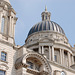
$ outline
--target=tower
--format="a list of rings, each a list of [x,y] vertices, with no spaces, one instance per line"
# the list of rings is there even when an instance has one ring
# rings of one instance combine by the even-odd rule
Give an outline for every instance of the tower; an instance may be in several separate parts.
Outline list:
[[[0,0],[0,40],[6,42],[11,43],[9,44],[14,44],[14,40],[15,30],[15,26],[17,19],[15,15],[16,15],[16,13],[12,7],[9,1],[10,0]]]

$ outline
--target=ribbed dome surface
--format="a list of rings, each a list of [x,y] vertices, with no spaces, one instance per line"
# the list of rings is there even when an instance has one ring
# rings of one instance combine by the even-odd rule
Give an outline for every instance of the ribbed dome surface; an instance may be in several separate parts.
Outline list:
[[[45,31],[52,31],[57,32],[63,34],[65,34],[62,28],[56,23],[52,21],[43,21],[41,22],[40,22],[33,26],[30,30],[28,34],[28,36],[36,32]]]

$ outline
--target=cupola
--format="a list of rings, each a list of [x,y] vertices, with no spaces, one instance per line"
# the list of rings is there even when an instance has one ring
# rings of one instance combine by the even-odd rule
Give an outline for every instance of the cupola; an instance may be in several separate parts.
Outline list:
[[[42,21],[47,21],[45,20],[49,21],[50,19],[51,13],[47,11],[47,6],[45,6],[45,10],[46,11],[42,12],[41,16],[42,14]]]

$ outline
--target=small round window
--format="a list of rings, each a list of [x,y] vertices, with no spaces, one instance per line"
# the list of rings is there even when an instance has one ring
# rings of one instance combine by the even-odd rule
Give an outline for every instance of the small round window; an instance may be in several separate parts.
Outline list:
[[[62,71],[61,74],[62,75],[66,75],[66,73]]]

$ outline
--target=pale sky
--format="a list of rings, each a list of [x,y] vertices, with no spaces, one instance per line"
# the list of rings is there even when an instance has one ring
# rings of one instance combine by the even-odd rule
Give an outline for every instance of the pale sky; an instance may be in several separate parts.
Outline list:
[[[25,44],[25,40],[31,27],[37,23],[41,21],[42,21],[41,18],[41,13],[44,11],[45,7],[46,4],[47,8],[47,9],[50,13],[51,11],[51,21],[53,21],[59,24],[63,29],[68,39],[70,44],[73,46],[75,43],[75,0],[10,0],[10,2],[12,6],[15,10],[17,13],[17,15],[16,15],[18,18],[15,30],[15,39],[16,45],[21,45]]]

